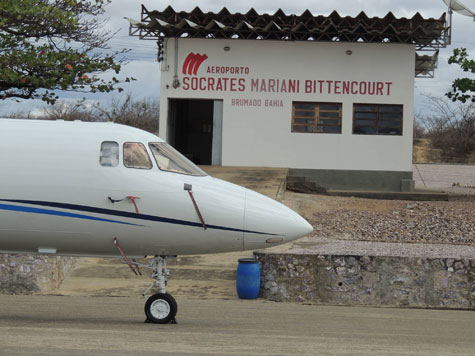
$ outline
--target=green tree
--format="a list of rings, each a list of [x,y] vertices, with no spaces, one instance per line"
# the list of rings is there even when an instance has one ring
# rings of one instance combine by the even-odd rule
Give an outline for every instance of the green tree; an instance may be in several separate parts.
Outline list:
[[[111,92],[119,81],[116,77],[107,81],[99,78],[97,74],[110,70],[119,73],[122,63],[116,60],[117,52],[112,55],[105,55],[100,52],[107,47],[107,41],[114,35],[104,29],[104,20],[100,19],[105,7],[111,0],[0,0],[0,98],[22,98],[26,99],[39,98],[52,104],[58,98],[54,91],[63,90],[85,92]],[[129,77],[124,81],[130,81]]]
[[[450,98],[453,102],[458,101],[464,103],[468,100],[475,103],[475,79],[465,78],[456,78],[453,82],[451,91],[446,93],[446,96]],[[466,48],[457,48],[453,50],[453,55],[449,58],[448,63],[451,64],[458,64],[464,72],[469,72],[475,75],[475,60],[469,58]]]

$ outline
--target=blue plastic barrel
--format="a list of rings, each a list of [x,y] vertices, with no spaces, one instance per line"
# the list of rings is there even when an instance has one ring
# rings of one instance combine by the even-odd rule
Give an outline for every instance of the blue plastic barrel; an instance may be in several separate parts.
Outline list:
[[[250,258],[243,258],[238,260],[239,262],[237,270],[236,285],[237,293],[240,299],[256,299],[259,294],[260,288],[260,266],[258,260]]]

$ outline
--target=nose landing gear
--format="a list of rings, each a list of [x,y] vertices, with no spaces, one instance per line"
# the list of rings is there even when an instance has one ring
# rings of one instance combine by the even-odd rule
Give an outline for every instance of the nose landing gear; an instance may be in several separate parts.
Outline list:
[[[146,265],[135,263],[138,266],[152,269],[152,277],[156,280],[144,291],[143,296],[147,298],[147,294],[153,287],[157,287],[159,293],[154,294],[147,299],[145,307],[146,323],[155,323],[164,324],[169,323],[176,324],[176,320],[175,317],[178,310],[176,300],[171,295],[166,292],[167,277],[170,275],[166,265],[167,256],[154,256],[150,264]]]
[[[140,274],[138,267],[153,269],[152,276],[155,280],[145,291],[142,295],[147,298],[147,294],[152,288],[157,287],[158,293],[154,294],[147,299],[145,307],[146,323],[155,323],[164,324],[168,323],[175,324],[177,323],[175,318],[177,311],[177,302],[170,294],[166,293],[167,277],[170,275],[166,265],[167,256],[154,256],[150,263],[146,265],[138,263],[134,260],[130,261],[124,257],[124,258],[131,268],[136,274]],[[119,245],[118,248],[122,251]],[[137,268],[137,273],[135,268]]]
[[[117,237],[114,237],[113,242],[119,251],[125,261],[136,275],[141,275],[139,267],[152,269],[152,277],[156,280],[144,291],[143,296],[147,299],[147,294],[155,285],[158,289],[158,293],[155,294],[148,298],[145,305],[146,323],[156,323],[163,324],[170,323],[175,324],[177,323],[175,317],[178,309],[176,301],[170,294],[166,293],[167,278],[170,275],[166,265],[167,256],[154,256],[150,263],[146,265],[138,263],[134,260],[130,260],[120,245]]]
[[[146,297],[148,292],[155,286],[157,286],[159,293],[153,295],[148,298],[145,305],[145,313],[147,318],[145,322],[164,324],[169,323],[176,324],[176,320],[175,317],[178,309],[176,301],[170,294],[166,293],[167,278],[169,274],[166,265],[166,260],[167,256],[154,256],[154,257],[149,265],[143,265],[141,266],[153,269],[152,276],[155,280],[142,295]]]

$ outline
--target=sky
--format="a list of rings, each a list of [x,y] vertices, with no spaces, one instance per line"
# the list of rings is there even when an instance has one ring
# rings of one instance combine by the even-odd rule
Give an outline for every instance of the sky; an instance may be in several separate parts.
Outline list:
[[[110,42],[110,50],[131,49],[126,56],[127,63],[123,67],[119,77],[133,77],[137,79],[130,83],[124,83],[119,86],[125,90],[121,93],[116,92],[110,93],[88,94],[69,92],[58,92],[60,100],[73,101],[85,98],[92,102],[99,102],[106,107],[113,99],[119,99],[129,92],[135,99],[159,97],[160,67],[156,59],[157,50],[155,41],[145,41],[128,35],[129,23],[124,17],[140,20],[142,3],[149,10],[163,10],[170,5],[177,11],[191,11],[195,6],[199,6],[203,12],[217,12],[226,6],[229,11],[245,13],[252,7],[259,13],[274,13],[280,8],[287,14],[302,14],[307,8],[315,15],[328,15],[335,10],[342,16],[355,16],[363,10],[369,17],[383,17],[390,11],[397,17],[412,17],[417,11],[425,18],[439,18],[448,8],[442,0],[336,0],[332,1],[316,0],[244,0],[238,1],[232,0],[167,0],[113,0],[106,8],[107,27],[112,32],[117,32]],[[455,47],[466,47],[471,57],[475,59],[475,23],[472,18],[454,13],[452,24],[452,44],[446,48],[441,49],[439,55],[439,65],[435,72],[435,79],[415,79],[415,113],[422,112],[428,109],[425,95],[441,96],[449,90],[453,79],[466,75],[454,65],[448,65],[447,61]],[[12,99],[0,101],[0,115],[20,112],[38,114],[47,105],[39,100],[24,100],[19,103]],[[462,0],[468,9],[475,11],[475,0]]]

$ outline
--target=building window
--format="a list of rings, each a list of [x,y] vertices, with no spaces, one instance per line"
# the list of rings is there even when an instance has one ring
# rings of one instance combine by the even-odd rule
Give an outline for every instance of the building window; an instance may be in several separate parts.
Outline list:
[[[313,133],[341,133],[342,103],[325,103],[303,102],[293,102],[292,111],[292,132]]]
[[[376,135],[402,135],[403,105],[386,105],[364,104],[354,104],[353,127],[353,134]]]

